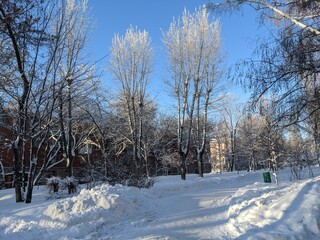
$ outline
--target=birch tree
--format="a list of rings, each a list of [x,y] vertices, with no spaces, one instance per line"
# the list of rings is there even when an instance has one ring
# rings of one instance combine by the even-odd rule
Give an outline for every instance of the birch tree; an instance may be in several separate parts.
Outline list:
[[[287,20],[301,29],[305,30],[314,35],[320,36],[319,24],[320,12],[320,5],[319,1],[311,0],[284,0],[286,1],[278,0],[228,0],[217,3],[211,3],[207,5],[210,9],[227,11],[234,10],[238,10],[242,5],[246,4],[261,12],[273,18],[280,20]]]
[[[143,175],[143,147],[146,143],[146,134],[144,120],[146,112],[146,104],[148,103],[146,100],[147,87],[150,80],[151,67],[153,56],[153,50],[151,46],[151,41],[148,32],[139,30],[131,25],[124,35],[125,36],[115,35],[112,41],[111,56],[108,68],[114,79],[120,83],[120,92],[119,96],[126,115],[128,128],[130,133],[129,142],[132,148],[132,160],[135,167],[135,171],[134,175],[138,177]]]
[[[201,164],[202,160],[201,156],[205,148],[207,117],[207,110],[211,95],[218,79],[220,44],[220,29],[218,20],[210,21],[206,8],[199,8],[195,13],[191,13],[185,10],[181,19],[173,20],[170,25],[169,30],[163,34],[163,39],[168,55],[174,96],[177,102],[178,128],[178,148],[180,159],[180,168],[181,178],[185,181],[187,170],[186,165],[187,158],[190,148],[193,120],[195,116],[196,129],[195,138],[196,142],[195,147],[199,160],[200,172],[202,172]]]

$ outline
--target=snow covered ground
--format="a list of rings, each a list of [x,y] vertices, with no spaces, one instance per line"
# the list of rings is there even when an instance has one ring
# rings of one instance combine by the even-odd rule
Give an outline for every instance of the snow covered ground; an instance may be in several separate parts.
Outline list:
[[[70,198],[56,199],[49,198],[46,189],[36,187],[32,204],[14,204],[14,193],[12,189],[0,191],[0,239],[10,240],[17,239],[127,239],[274,239],[320,239],[320,168],[316,166],[314,170],[315,178],[309,178],[307,169],[304,173],[304,180],[290,182],[291,175],[289,170],[280,171],[280,186],[263,182],[262,172],[248,172],[216,174],[208,174],[202,179],[194,175],[188,175],[186,181],[182,181],[179,176],[158,177],[154,187],[150,189],[139,189],[120,186],[101,185],[89,190],[84,189],[79,193]]]

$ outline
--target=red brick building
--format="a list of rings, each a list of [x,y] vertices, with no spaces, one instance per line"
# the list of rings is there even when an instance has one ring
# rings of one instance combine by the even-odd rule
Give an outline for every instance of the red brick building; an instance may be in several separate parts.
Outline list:
[[[0,182],[4,185],[8,186],[10,181],[11,183],[12,181],[12,163],[13,155],[9,145],[8,145],[13,138],[13,132],[12,128],[13,124],[13,119],[8,116],[8,115],[4,113],[0,113]]]

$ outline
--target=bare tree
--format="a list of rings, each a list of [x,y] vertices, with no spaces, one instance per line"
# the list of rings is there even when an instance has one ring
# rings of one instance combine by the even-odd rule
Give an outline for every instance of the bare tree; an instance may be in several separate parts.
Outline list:
[[[77,109],[71,105],[71,101],[76,102],[76,98],[77,94],[83,94],[84,88],[88,91],[91,81],[94,77],[91,73],[91,68],[82,61],[81,54],[85,44],[86,12],[87,1],[71,1],[60,1],[51,17],[48,26],[48,30],[53,39],[51,46],[48,50],[47,60],[50,64],[49,72],[45,74],[46,78],[41,83],[40,87],[35,87],[33,92],[37,91],[39,97],[34,105],[36,110],[33,114],[33,120],[31,129],[33,136],[30,141],[31,145],[30,164],[28,179],[28,189],[26,199],[26,203],[31,202],[33,184],[42,176],[44,172],[63,160],[64,159],[57,159],[57,155],[60,149],[64,150],[67,145],[68,153],[72,155],[71,160],[74,154],[77,144],[85,139],[83,136],[90,132],[90,128],[86,131],[80,131],[83,133],[81,137],[77,136],[78,142],[76,140],[72,117],[71,112]],[[66,96],[65,100],[68,102],[67,121],[67,137],[63,129],[57,130],[58,123],[62,126],[65,119],[65,113],[61,119],[61,113],[63,109],[61,102],[65,86],[67,87]],[[37,171],[38,159],[40,152],[45,148],[45,159],[39,172]],[[69,160],[68,171],[70,177],[72,174],[72,161]],[[73,92],[73,96],[71,99],[71,84],[79,84]],[[35,130],[46,129],[40,134],[36,134]],[[55,118],[56,110],[59,112],[60,119]],[[47,79],[51,80],[49,87],[46,84]],[[37,152],[33,153],[35,144],[37,147]],[[50,89],[49,96],[46,92],[46,89]],[[39,105],[38,103],[47,103],[47,105]],[[68,144],[62,140],[68,139]],[[47,115],[43,116],[44,111]]]
[[[209,17],[204,9],[199,20],[199,31],[198,35],[199,47],[199,55],[196,63],[198,66],[196,76],[199,80],[199,87],[195,89],[196,98],[195,111],[195,124],[193,136],[194,136],[194,145],[197,158],[199,176],[202,177],[204,172],[203,155],[206,149],[206,145],[208,141],[207,137],[208,127],[208,109],[214,95],[217,95],[217,91],[222,90],[218,88],[221,78],[221,68],[220,64],[222,60],[221,48],[220,31],[219,22],[209,22]],[[215,100],[213,104],[217,104]]]
[[[177,125],[177,119],[173,116],[166,115],[166,113],[160,113],[155,130],[155,135],[152,150],[155,157],[156,165],[156,174],[168,174],[171,168],[179,168],[179,157],[177,151],[177,131],[176,133]]]
[[[256,51],[257,55],[257,59],[250,59],[240,64],[237,70],[237,78],[242,80],[243,85],[253,91],[252,97],[254,104],[258,103],[260,98],[268,98],[273,97],[278,116],[278,123],[284,126],[297,125],[304,127],[307,125],[311,126],[315,149],[316,154],[319,162],[319,113],[320,100],[319,89],[319,78],[320,66],[319,62],[320,22],[320,2],[311,0],[290,0],[282,1],[260,0],[233,0],[209,5],[211,9],[227,10],[227,11],[240,9],[243,4],[249,5],[257,10],[261,16],[271,20],[271,33],[267,40],[263,40],[259,44]]]
[[[241,158],[243,166],[242,169],[247,169],[251,171],[254,171],[262,167],[266,167],[265,159],[270,158],[265,154],[264,143],[264,118],[257,114],[248,112],[241,120],[239,124],[239,129],[237,132],[237,143],[239,163]]]
[[[56,128],[57,118],[56,112],[61,91],[64,85],[60,78],[62,73],[75,78],[81,76],[89,76],[85,70],[89,69],[80,65],[78,53],[83,49],[83,38],[71,36],[73,31],[79,34],[81,29],[69,24],[71,17],[81,25],[83,18],[78,19],[80,10],[85,11],[86,1],[68,1],[62,0],[57,3],[50,0],[44,1],[1,1],[0,8],[1,39],[7,44],[1,46],[1,52],[5,54],[7,61],[1,64],[1,91],[5,93],[15,106],[18,121],[16,125],[16,138],[11,145],[14,155],[14,179],[16,194],[16,201],[20,202],[24,200],[21,190],[21,177],[23,184],[23,190],[27,185],[26,203],[31,202],[33,185],[38,181],[45,171],[57,163],[57,155],[60,148],[61,134]],[[73,49],[69,48],[68,59],[63,54],[66,46],[70,46],[71,39],[74,40]],[[69,68],[62,68],[65,59],[69,60]],[[29,170],[27,170],[27,160],[29,160]],[[28,181],[24,178],[28,174]],[[82,23],[81,28],[86,27]],[[41,169],[37,169],[41,163]]]
[[[272,24],[270,28],[272,32],[268,39],[270,40],[263,40],[258,46],[256,52],[259,60],[254,59],[243,62],[239,67],[243,69],[246,64],[244,78],[249,79],[249,81],[244,80],[246,86],[254,91],[253,94],[255,100],[270,93],[275,97],[275,93],[279,94],[277,103],[285,103],[281,106],[285,112],[281,115],[292,123],[300,120],[301,115],[307,107],[311,107],[312,109],[307,116],[302,116],[303,120],[313,114],[317,108],[318,96],[318,77],[320,68],[319,61],[319,42],[320,2],[311,0],[294,0],[282,1],[260,0],[232,0],[219,3],[212,3],[208,6],[210,9],[227,11],[238,10],[241,6],[245,4],[249,5],[258,11],[262,17],[266,17],[272,20]]]
[[[236,101],[235,97],[230,94],[228,94],[220,101],[216,107],[217,107],[221,115],[223,124],[224,124],[226,129],[227,129],[229,137],[229,140],[227,144],[228,146],[227,158],[228,162],[228,169],[229,171],[233,171],[235,170],[235,166],[237,154],[237,129],[238,131],[240,121],[242,117],[242,110],[239,104],[236,103]]]
[[[126,32],[124,36],[115,35],[112,42],[111,55],[110,64],[108,68],[114,79],[118,81],[121,85],[120,89],[121,93],[119,94],[127,120],[127,124],[130,134],[129,140],[132,147],[133,157],[133,161],[135,165],[135,173],[140,177],[143,173],[143,149],[146,145],[146,139],[145,123],[144,119],[146,115],[146,105],[148,104],[146,96],[147,87],[149,82],[149,78],[153,56],[153,52],[149,35],[146,31],[141,31],[131,26]]]
[[[297,180],[301,179],[303,171],[306,167],[308,170],[310,178],[314,176],[311,166],[315,164],[315,157],[313,149],[314,147],[312,139],[312,134],[306,134],[305,129],[299,126],[295,125],[291,126],[287,132],[287,140],[285,144],[286,151],[285,152],[285,165],[291,168],[292,179],[297,179]]]
[[[83,50],[85,46],[87,37],[88,29],[87,4],[87,0],[82,0],[76,1],[70,0],[61,2],[59,18],[57,20],[57,25],[61,24],[60,20],[63,21],[62,26],[63,26],[62,33],[63,41],[58,56],[61,91],[59,92],[60,116],[60,129],[62,136],[62,150],[67,163],[68,175],[69,177],[73,176],[73,163],[77,143],[75,135],[73,131],[73,113],[75,98],[78,95],[85,96],[86,88],[90,87],[91,81],[94,77],[91,71],[92,69],[91,65],[87,63],[83,54]],[[64,114],[67,117],[65,122]],[[84,83],[86,87],[83,87]]]
[[[205,8],[201,8],[193,14],[185,10],[181,19],[173,20],[168,31],[163,34],[163,41],[167,49],[169,60],[169,65],[173,81],[172,85],[177,102],[178,126],[178,149],[180,157],[180,171],[182,180],[186,180],[186,162],[190,147],[193,119],[196,114],[196,150],[199,157],[200,172],[202,172],[201,161],[201,156],[205,149],[207,114],[207,110],[212,91],[218,78],[218,71],[220,43],[219,21],[210,21],[208,14]],[[200,110],[204,115],[200,118]]]
[[[115,133],[112,129],[114,126],[109,116],[110,115],[109,111],[109,107],[105,98],[97,94],[94,99],[87,101],[83,107],[83,111],[85,111],[88,116],[88,121],[95,127],[91,134],[88,138],[86,143],[95,146],[101,153],[101,158],[99,162],[92,164],[88,156],[87,162],[91,170],[94,164],[99,166],[97,167],[103,171],[99,171],[100,179],[108,179],[108,173],[111,169],[112,172],[112,164],[110,158],[108,154],[108,148],[111,148],[110,144],[110,140]]]
[[[279,123],[277,117],[278,115],[276,105],[274,100],[261,99],[259,102],[259,116],[263,117],[264,127],[263,137],[264,141],[264,146],[266,153],[267,151],[269,165],[269,169],[273,171],[273,174],[277,185],[279,181],[278,171],[281,166],[281,158],[284,152],[283,149],[284,144],[283,143],[283,133],[284,129]]]
[[[255,9],[273,18],[280,20],[287,20],[291,22],[298,27],[311,33],[319,36],[320,32],[318,27],[320,15],[320,5],[319,1],[309,0],[289,0],[285,1],[275,0],[228,0],[218,3],[211,3],[207,5],[210,9],[227,11],[234,10],[238,10],[241,6],[245,4],[249,5]]]
[[[0,20],[1,30],[0,32],[3,45],[1,45],[1,51],[4,55],[7,61],[1,64],[2,79],[1,84],[2,89],[9,97],[15,101],[17,106],[16,111],[17,115],[16,134],[16,138],[12,144],[12,149],[14,156],[13,163],[14,181],[16,197],[16,202],[22,202],[24,198],[21,191],[21,178],[20,171],[22,168],[22,181],[25,182],[26,154],[26,142],[29,141],[27,132],[30,127],[28,125],[30,117],[30,101],[34,96],[31,91],[33,87],[44,76],[38,75],[39,63],[42,61],[41,56],[42,50],[45,49],[45,44],[50,42],[50,36],[48,33],[48,25],[50,20],[52,9],[48,2],[40,1],[36,1],[32,2],[28,1],[1,1],[0,6]],[[50,60],[45,67],[50,69]]]

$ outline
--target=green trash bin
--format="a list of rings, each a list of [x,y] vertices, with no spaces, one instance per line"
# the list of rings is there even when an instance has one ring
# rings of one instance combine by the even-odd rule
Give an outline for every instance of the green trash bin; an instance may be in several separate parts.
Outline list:
[[[263,172],[263,178],[265,183],[271,183],[271,177],[270,172]]]

